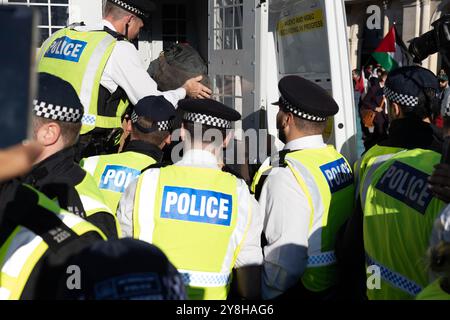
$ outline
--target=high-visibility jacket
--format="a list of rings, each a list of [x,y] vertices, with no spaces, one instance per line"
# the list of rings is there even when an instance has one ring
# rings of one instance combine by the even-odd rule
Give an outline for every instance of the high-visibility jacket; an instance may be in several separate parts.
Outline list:
[[[426,265],[426,252],[435,218],[444,207],[444,203],[433,196],[427,185],[427,179],[432,172],[435,164],[439,163],[441,155],[431,150],[415,149],[397,153],[374,170],[368,171],[364,178],[361,189],[361,204],[364,214],[364,245],[366,253],[366,261],[368,266],[376,266],[381,278],[381,289],[367,289],[368,299],[412,299],[429,283]],[[368,280],[375,275],[368,273]]]
[[[113,154],[90,157],[82,160],[80,164],[86,171],[92,175],[99,189],[103,195],[106,203],[111,210],[115,213],[117,209],[118,204],[123,193],[130,183],[139,176],[144,168],[156,163],[156,160],[145,154],[132,151],[129,151],[118,154]]]
[[[382,155],[395,154],[401,151],[405,150],[405,148],[398,147],[382,146],[377,144],[372,147],[365,153],[363,155],[359,160],[355,162],[354,166],[355,180],[355,195],[359,195],[361,184],[368,167],[369,169],[373,163],[374,159]]]
[[[70,83],[76,91],[84,108],[84,115],[82,119],[82,124],[81,134],[85,134],[97,127],[102,128],[121,128],[121,118],[130,102],[122,100],[119,104],[116,110],[105,110],[104,106],[99,105],[105,101],[99,101],[100,81],[107,62],[118,40],[106,31],[78,31],[69,27],[58,31],[45,41],[41,48],[38,58],[38,72],[45,72],[57,76]]]
[[[337,231],[352,213],[353,209],[354,186],[353,174],[350,166],[346,159],[331,146],[323,148],[299,150],[287,153],[282,161],[293,173],[300,187],[306,196],[311,210],[309,225],[308,256],[308,265],[301,279],[304,286],[309,290],[315,292],[321,292],[331,287],[337,283],[336,270],[336,259],[334,251]],[[265,164],[260,171],[266,172],[271,168]],[[260,179],[264,172],[256,174],[256,179]],[[256,180],[253,184],[254,191],[257,184]]]
[[[245,183],[233,175],[216,168],[204,168],[173,165],[159,169],[151,169],[146,171],[138,178],[134,200],[133,223],[133,237],[156,245],[162,249],[182,275],[190,299],[226,299],[229,289],[232,270],[252,219],[251,196]]]
[[[441,286],[441,280],[443,279],[438,279],[424,289],[416,296],[416,300],[450,300],[450,293],[444,291]]]
[[[93,225],[77,216],[62,209],[54,202],[41,193],[24,184],[23,188],[27,188],[28,194],[31,190],[37,200],[23,199],[23,201],[36,201],[36,211],[32,205],[30,211],[24,214],[35,215],[40,214],[37,221],[43,224],[36,226],[35,232],[21,225],[17,226],[4,243],[0,244],[0,299],[3,300],[7,299],[14,300],[25,298],[30,298],[30,293],[24,294],[30,277],[35,270],[35,266],[41,261],[50,247],[52,251],[59,250],[64,250],[64,246],[67,241],[70,245],[72,251],[75,247],[72,241],[79,241],[77,248],[84,246],[90,241],[106,240],[105,235],[97,228]],[[60,220],[57,227],[49,227],[46,223],[54,217]],[[39,211],[43,209],[46,213],[44,217]],[[34,297],[31,293],[32,298],[40,298]],[[38,234],[36,230],[40,230]]]

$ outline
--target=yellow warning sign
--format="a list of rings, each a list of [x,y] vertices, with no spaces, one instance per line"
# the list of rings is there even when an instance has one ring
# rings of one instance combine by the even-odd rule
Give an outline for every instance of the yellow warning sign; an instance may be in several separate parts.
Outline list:
[[[307,32],[312,30],[321,28],[324,26],[323,17],[323,13],[322,9],[318,9],[314,11],[307,14],[302,15],[282,20],[278,23],[277,29],[279,36],[286,36],[292,34],[303,32]]]

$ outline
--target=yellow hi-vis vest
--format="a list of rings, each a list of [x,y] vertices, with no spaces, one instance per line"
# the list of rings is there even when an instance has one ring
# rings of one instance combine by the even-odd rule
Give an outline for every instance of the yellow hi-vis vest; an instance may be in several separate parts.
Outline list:
[[[190,299],[226,299],[229,291],[232,270],[251,221],[252,217],[250,195],[245,182],[228,173],[223,172],[219,169],[178,166],[173,165],[164,168],[147,170],[139,178],[136,191],[133,214],[133,237],[156,245],[162,249],[182,275]]]
[[[106,203],[115,214],[117,209],[121,196],[130,183],[138,177],[143,169],[157,162],[150,156],[137,152],[129,151],[118,154],[114,154],[97,156],[86,158],[81,160],[80,164],[88,173],[92,175],[98,188],[103,195]]]
[[[427,179],[432,172],[435,164],[439,163],[441,155],[431,150],[415,149],[396,153],[374,170],[368,170],[365,176],[361,190],[361,204],[364,214],[364,242],[367,266],[373,266],[376,273],[368,273],[368,281],[379,275],[381,279],[381,288],[368,288],[367,293],[369,299],[412,299],[429,283],[426,264],[426,253],[435,217],[443,210],[444,203],[433,196],[427,185]]]
[[[325,148],[317,149],[307,149],[288,153],[285,158],[286,164],[292,171],[303,192],[307,196],[311,211],[309,226],[308,253],[308,264],[301,280],[306,289],[314,292],[318,292],[328,289],[337,283],[336,257],[334,251],[337,231],[353,212],[353,197],[354,193],[353,174],[350,166],[346,159],[331,146]]]
[[[443,279],[438,279],[428,286],[416,296],[416,300],[450,300],[450,293],[445,292],[442,288],[441,285],[441,280]]]
[[[355,162],[354,166],[355,182],[355,201],[359,194],[361,186],[361,182],[364,178],[364,176],[368,168],[371,167],[375,158],[382,155],[395,154],[401,151],[405,150],[405,148],[385,146],[381,146],[377,144],[372,147],[365,153],[363,155],[359,160]]]
[[[16,300],[20,299],[23,291],[34,268],[43,256],[49,247],[42,237],[22,226],[18,226],[0,247],[0,300]],[[70,229],[76,234],[80,236],[89,232],[94,232],[98,233],[100,238],[106,240],[105,236],[99,229],[83,219],[62,209],[55,203],[44,195],[30,187],[26,186],[34,191],[39,196],[38,205],[52,212]]]
[[[336,266],[336,259],[334,251],[336,235],[342,225],[352,213],[354,192],[353,177],[351,167],[345,158],[334,149],[333,145],[323,148],[294,151],[287,154],[284,159],[285,165],[291,169],[300,187],[306,196],[311,210],[309,225],[308,256],[308,266],[301,279],[304,286],[309,290],[315,292],[324,291],[337,283]],[[254,191],[261,178],[271,167],[268,162],[265,162],[255,177],[252,186],[252,191]]]
[[[117,235],[119,238],[121,235],[121,231],[120,226],[116,217],[116,209],[112,210],[107,204],[106,199],[98,188],[95,182],[93,177],[87,172],[84,178],[78,185],[75,185],[75,189],[79,196],[85,212],[85,218],[88,220],[98,213],[105,213],[111,216],[111,221],[115,222]],[[103,228],[99,224],[98,227]],[[72,208],[68,208],[69,210]]]
[[[100,86],[100,80],[107,62],[117,41],[113,36],[104,31],[79,31],[69,28],[64,28],[54,34],[44,42],[39,53],[38,60],[38,72],[44,72],[57,76],[70,83],[76,91],[84,108],[84,115],[82,119],[82,125],[81,134],[85,134],[97,127],[104,128],[121,128],[121,117],[125,111],[128,105],[128,101],[121,101],[114,116],[102,115],[98,114],[98,102]]]

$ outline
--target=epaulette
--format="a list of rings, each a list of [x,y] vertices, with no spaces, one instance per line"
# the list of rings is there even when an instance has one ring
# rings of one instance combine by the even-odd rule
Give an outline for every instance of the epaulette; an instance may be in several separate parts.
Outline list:
[[[39,197],[36,190],[33,189],[24,185],[20,185],[16,190],[13,200],[8,205],[6,208],[7,216],[6,218],[16,226],[23,226],[43,238],[49,247],[49,249],[55,252],[57,251],[67,244],[79,238],[79,236],[64,223],[56,214],[39,204]]]

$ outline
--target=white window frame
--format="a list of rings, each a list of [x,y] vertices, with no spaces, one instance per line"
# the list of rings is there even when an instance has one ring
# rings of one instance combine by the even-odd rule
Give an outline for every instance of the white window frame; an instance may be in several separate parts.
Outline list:
[[[45,3],[31,2],[31,0],[26,0],[26,2],[17,2],[14,0],[3,0],[1,4],[19,5],[33,7],[47,7],[48,20],[48,24],[44,25],[38,24],[37,28],[41,30],[48,30],[49,36],[53,34],[51,29],[60,29],[66,27],[65,25],[53,25],[52,22],[51,7],[67,7],[67,23],[69,20],[69,12],[70,0],[68,0],[68,3],[55,3],[49,0]],[[39,42],[39,47],[41,44]]]

